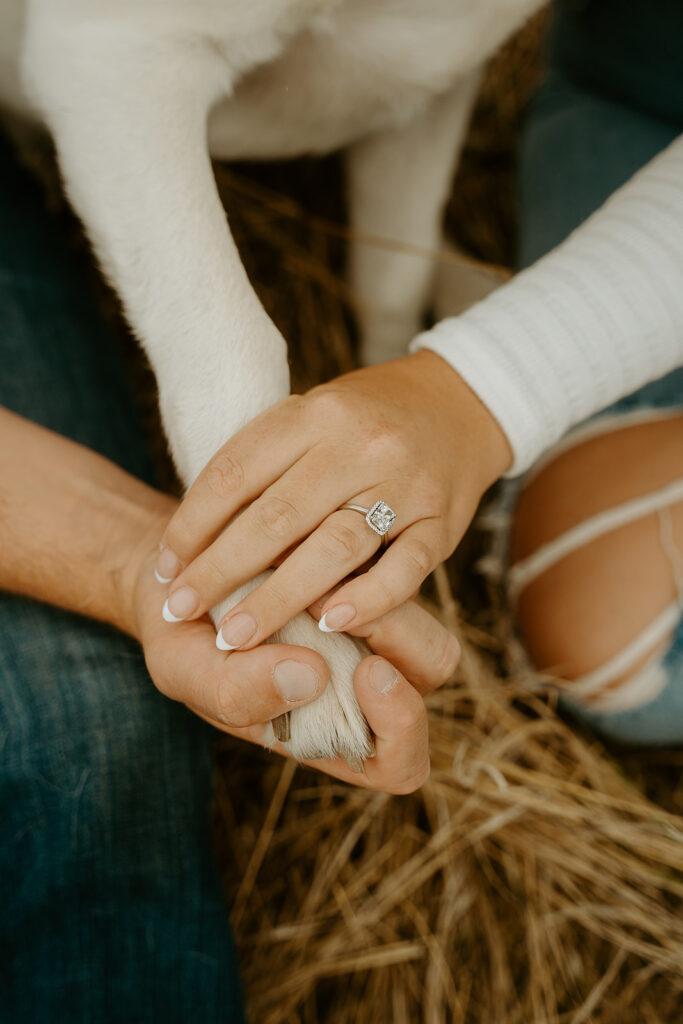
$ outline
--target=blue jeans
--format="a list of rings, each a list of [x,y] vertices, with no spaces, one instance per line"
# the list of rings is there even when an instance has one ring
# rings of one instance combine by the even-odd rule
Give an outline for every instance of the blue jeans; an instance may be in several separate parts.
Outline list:
[[[557,4],[549,48],[549,71],[528,112],[520,154],[520,192],[521,224],[519,266],[527,266],[555,246],[646,163],[683,132],[683,63],[680,44],[683,39],[683,6],[679,0],[568,0]],[[563,707],[607,737],[634,744],[683,742],[683,616],[663,661],[668,683],[653,701],[628,711],[597,713],[564,698]],[[614,404],[603,412],[613,414],[644,408],[683,408],[683,367]]]
[[[30,600],[0,593],[0,819],[2,823],[0,881],[0,1020],[9,1024],[106,1024],[110,1022],[239,1022],[244,1021],[236,957],[211,846],[211,729],[181,706],[158,694],[146,671],[140,646],[112,628]],[[152,483],[150,460],[134,407],[106,329],[57,227],[43,210],[41,196],[0,139],[0,404],[94,449]]]

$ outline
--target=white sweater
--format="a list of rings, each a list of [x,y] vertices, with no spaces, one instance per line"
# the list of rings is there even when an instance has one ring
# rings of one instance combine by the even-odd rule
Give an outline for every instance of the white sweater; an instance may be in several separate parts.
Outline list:
[[[426,347],[438,353],[456,369],[500,423],[512,446],[514,461],[508,476],[519,474],[574,424],[683,363],[683,139],[682,135],[619,190],[560,246],[462,315],[444,320],[412,341],[411,351]]]

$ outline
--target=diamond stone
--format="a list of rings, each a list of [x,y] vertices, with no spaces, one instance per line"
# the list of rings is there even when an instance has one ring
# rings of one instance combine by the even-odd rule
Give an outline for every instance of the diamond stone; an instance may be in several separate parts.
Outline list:
[[[396,518],[396,513],[382,500],[376,502],[368,512],[366,516],[366,522],[374,532],[381,536],[387,534]]]

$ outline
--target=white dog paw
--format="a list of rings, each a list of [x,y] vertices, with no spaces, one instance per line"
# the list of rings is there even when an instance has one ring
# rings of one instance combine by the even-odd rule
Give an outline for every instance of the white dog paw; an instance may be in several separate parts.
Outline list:
[[[329,667],[330,680],[324,692],[315,701],[286,713],[269,726],[273,745],[278,740],[298,760],[334,757],[341,754],[352,771],[361,772],[364,759],[374,756],[374,745],[372,733],[357,700],[353,683],[354,672],[360,661],[369,651],[363,643],[341,633],[322,633],[309,613],[303,612],[271,637],[270,642],[284,643],[312,648],[320,653]],[[261,576],[212,610],[212,617],[215,623],[265,577]]]
[[[288,737],[283,744],[298,760],[341,755],[353,771],[362,771],[362,761],[374,755],[374,746],[371,732],[357,700],[353,684],[354,672],[362,657],[369,652],[366,647],[345,634],[322,634],[312,617],[306,613],[298,616],[276,635],[278,641],[314,648],[323,656],[330,670],[330,681],[322,695],[316,700],[288,713],[289,722]],[[274,739],[287,734],[276,719]]]

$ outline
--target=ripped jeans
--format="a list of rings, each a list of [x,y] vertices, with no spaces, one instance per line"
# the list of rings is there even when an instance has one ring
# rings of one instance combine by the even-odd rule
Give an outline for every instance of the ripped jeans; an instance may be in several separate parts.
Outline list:
[[[561,241],[614,191],[683,131],[683,71],[679,47],[683,32],[683,7],[672,0],[636,0],[627,6],[613,0],[558,3],[550,41],[548,74],[530,109],[522,141],[520,171],[521,224],[519,266],[527,266]],[[671,479],[666,487],[584,520],[552,542],[541,546],[507,570],[506,590],[511,604],[526,585],[581,545],[626,523],[656,512],[660,521],[660,539],[678,586],[678,597],[612,658],[578,680],[560,687],[560,706],[606,737],[630,744],[666,744],[683,742],[683,554],[671,543],[669,511],[683,499],[683,479]],[[543,466],[588,435],[623,427],[630,422],[645,421],[683,413],[683,367],[629,395],[580,426],[542,459]],[[540,463],[522,478],[505,482],[496,510],[489,516],[495,533],[494,561],[506,563],[510,521],[523,488],[541,468]],[[653,657],[617,687],[610,684],[650,652]],[[661,641],[671,641],[662,653]]]

